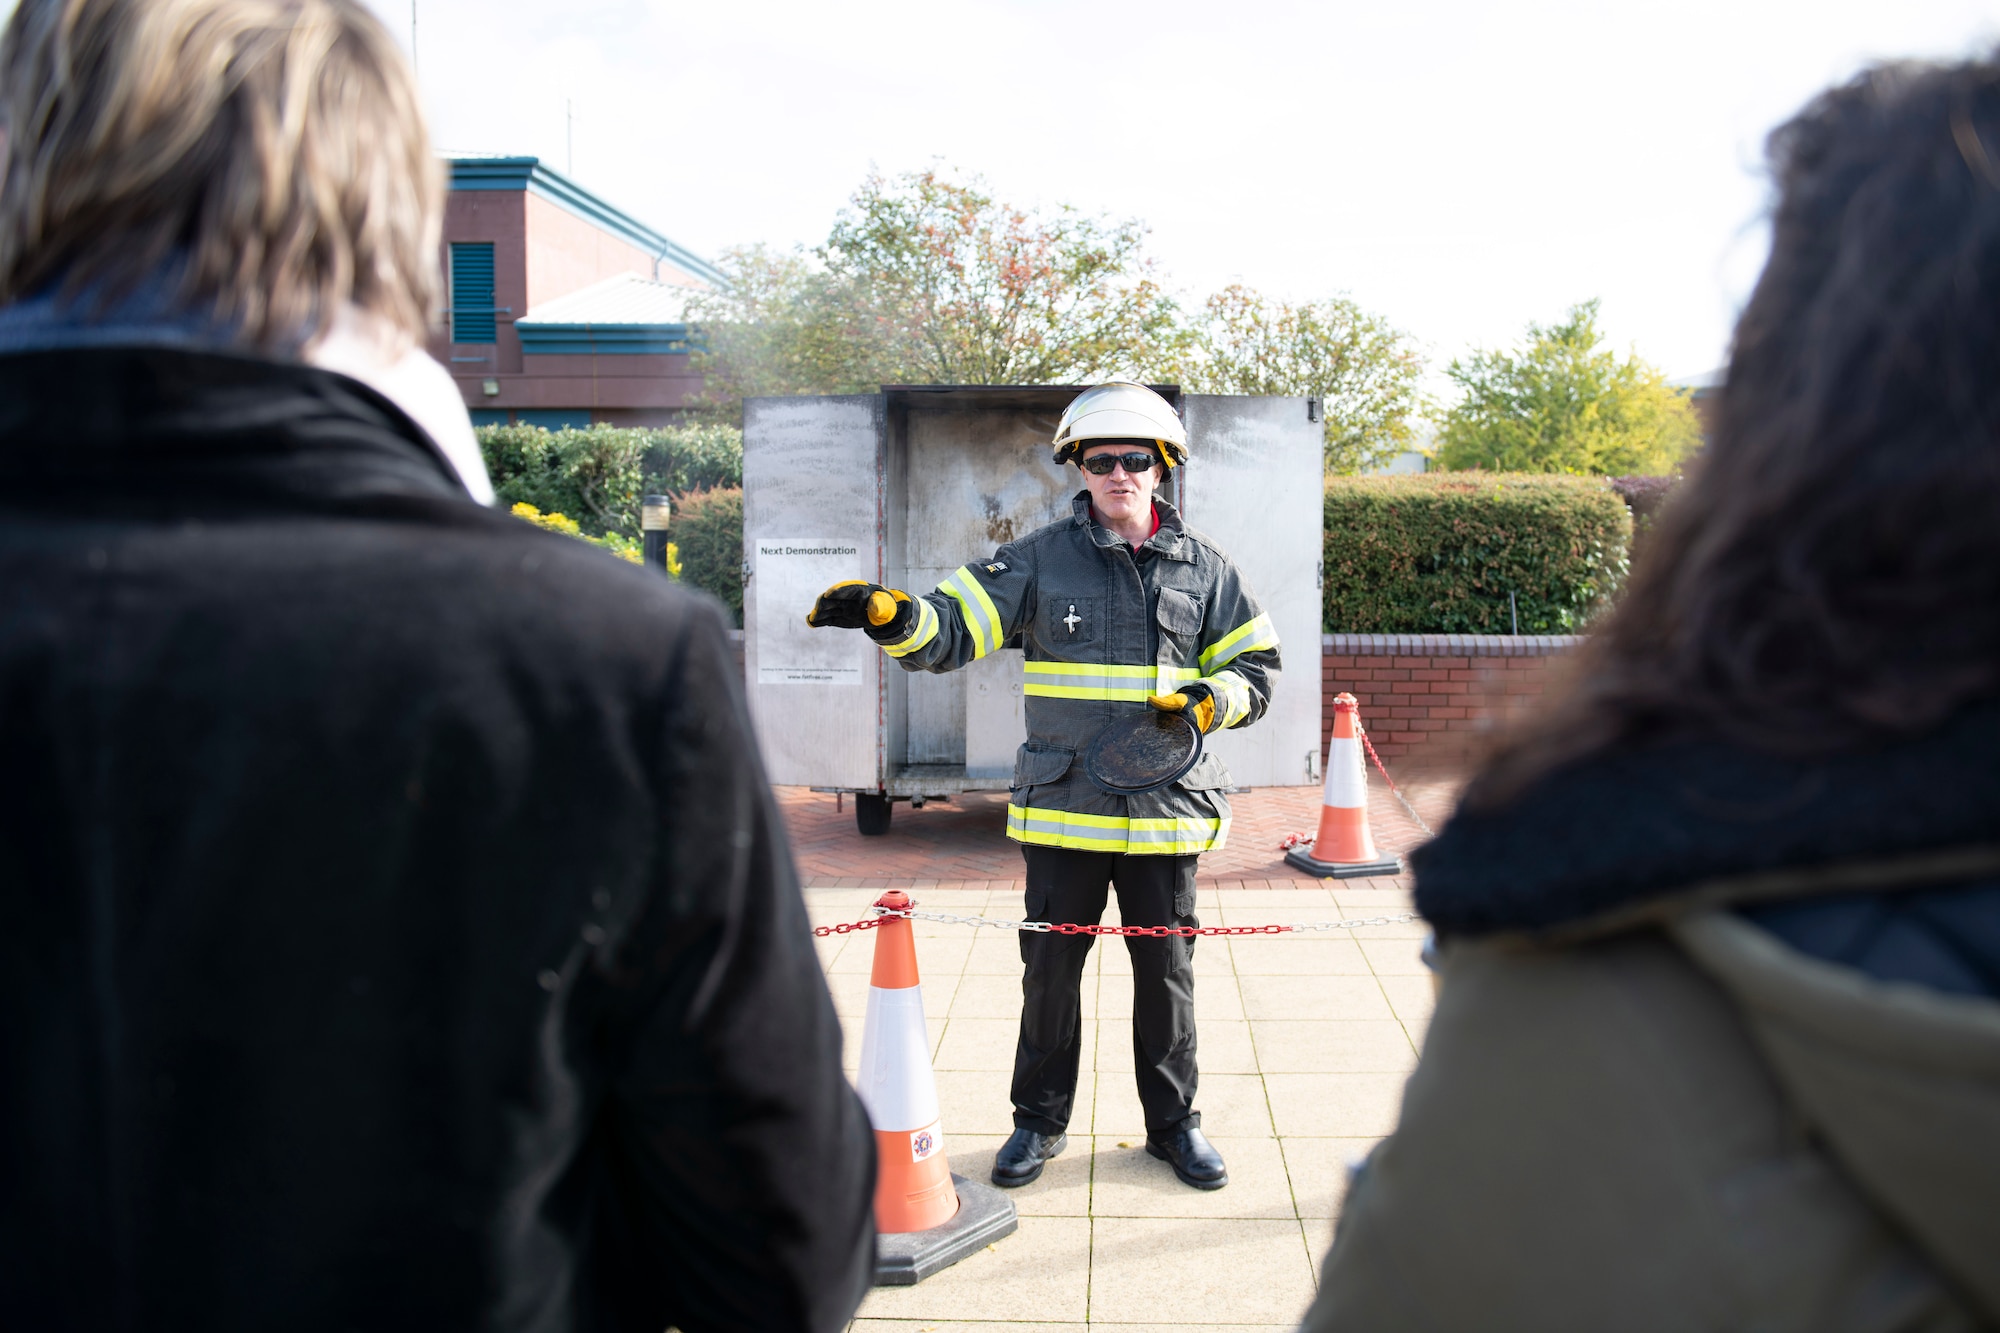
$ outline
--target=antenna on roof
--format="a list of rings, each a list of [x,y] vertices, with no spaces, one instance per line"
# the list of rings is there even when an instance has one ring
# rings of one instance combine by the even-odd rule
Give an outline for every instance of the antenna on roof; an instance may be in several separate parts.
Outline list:
[[[573,100],[566,97],[566,167],[565,174],[574,179],[573,151],[574,147],[574,119]]]

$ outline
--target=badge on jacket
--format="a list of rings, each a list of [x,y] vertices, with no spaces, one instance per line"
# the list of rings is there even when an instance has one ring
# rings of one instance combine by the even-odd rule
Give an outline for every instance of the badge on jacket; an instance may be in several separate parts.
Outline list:
[[[994,562],[984,566],[985,571],[991,574],[997,574],[1005,571],[1008,567],[1005,562]]]

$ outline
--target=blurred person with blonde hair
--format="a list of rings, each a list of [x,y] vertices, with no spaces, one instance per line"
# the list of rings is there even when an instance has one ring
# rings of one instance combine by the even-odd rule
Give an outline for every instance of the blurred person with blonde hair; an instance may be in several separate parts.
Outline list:
[[[10,1329],[838,1329],[853,1314],[872,1268],[873,1135],[839,1068],[840,1037],[783,836],[752,742],[719,607],[646,571],[496,512],[462,403],[422,346],[438,298],[443,185],[406,62],[356,0],[22,0],[0,35],[0,977],[0,1316]]]

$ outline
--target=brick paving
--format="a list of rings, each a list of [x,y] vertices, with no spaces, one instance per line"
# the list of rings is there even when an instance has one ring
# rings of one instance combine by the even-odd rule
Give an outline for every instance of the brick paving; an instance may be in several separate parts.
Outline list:
[[[1023,866],[1018,846],[1004,837],[1006,793],[967,793],[947,803],[930,802],[921,810],[897,803],[887,836],[865,838],[856,831],[851,797],[842,799],[796,787],[776,788],[806,888],[882,887],[975,889],[1019,887]],[[1316,830],[1321,792],[1318,786],[1255,789],[1232,795],[1233,821],[1226,847],[1202,857],[1200,880],[1204,886],[1226,889],[1277,889],[1317,886],[1316,879],[1285,864],[1278,844],[1287,833]],[[1425,836],[1372,772],[1369,817],[1379,848],[1385,855],[1405,853]],[[1399,783],[1427,822],[1435,828],[1448,813],[1459,783],[1455,777],[1427,773]],[[1404,878],[1351,881],[1358,888],[1403,888]]]

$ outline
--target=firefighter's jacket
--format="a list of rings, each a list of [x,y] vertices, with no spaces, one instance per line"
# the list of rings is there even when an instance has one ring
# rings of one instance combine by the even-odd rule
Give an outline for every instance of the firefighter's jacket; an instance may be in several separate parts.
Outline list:
[[[1277,634],[1233,564],[1211,541],[1185,528],[1172,504],[1155,499],[1160,527],[1138,550],[1092,519],[1087,490],[1074,499],[1071,516],[1001,547],[988,562],[964,565],[926,596],[915,599],[916,621],[905,637],[881,644],[906,670],[953,671],[1019,639],[1025,658],[1026,742],[1018,753],[1008,811],[1007,835],[1024,843],[1117,853],[1186,854],[1219,849],[1229,826],[1228,773],[1219,758],[1207,753],[1186,776],[1160,791],[1130,797],[1107,794],[1093,785],[1075,759],[1107,723],[1148,706],[1146,699],[1198,681],[1213,689],[1219,729],[1252,724],[1265,712],[1280,662]]]

